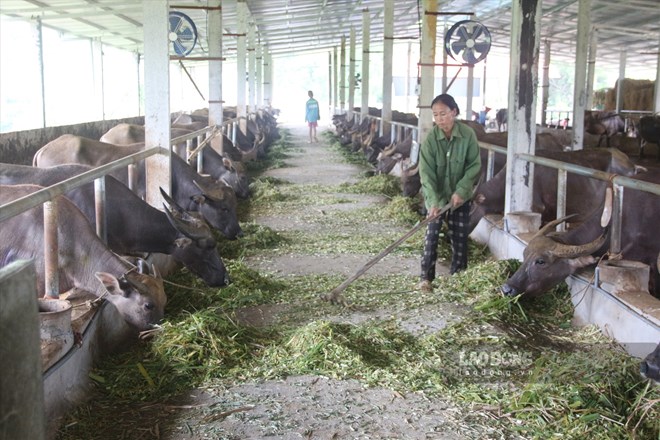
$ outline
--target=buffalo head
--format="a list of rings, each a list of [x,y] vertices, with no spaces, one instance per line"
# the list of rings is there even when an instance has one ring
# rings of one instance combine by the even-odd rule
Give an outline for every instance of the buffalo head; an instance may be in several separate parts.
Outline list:
[[[141,261],[136,270],[132,270],[118,277],[106,272],[96,272],[95,276],[104,286],[108,294],[105,298],[116,307],[118,311],[130,325],[139,330],[146,330],[161,321],[164,316],[164,310],[166,302],[166,296],[162,278],[157,269],[153,267],[153,275],[150,275],[147,266]]]
[[[242,236],[242,231],[238,222],[237,213],[237,201],[235,192],[223,183],[215,180],[201,180],[193,182],[199,191],[198,193],[191,196],[190,200],[193,205],[190,210],[200,212],[206,221],[229,239],[233,239]]]
[[[178,231],[179,235],[175,242],[175,248],[171,253],[173,258],[205,281],[210,287],[222,287],[228,285],[230,281],[226,268],[217,250],[217,245],[215,237],[209,226],[203,219],[199,213],[185,211],[161,189],[161,193],[169,206],[165,206],[165,213],[171,225]]]
[[[529,296],[537,296],[553,288],[567,277],[583,267],[595,263],[596,259],[591,254],[601,248],[605,241],[605,236],[601,235],[592,242],[579,245],[566,244],[558,241],[550,234],[556,226],[572,216],[568,216],[553,221],[547,224],[532,237],[523,254],[524,260],[519,268],[500,289],[506,296],[514,296],[520,294],[525,294]]]

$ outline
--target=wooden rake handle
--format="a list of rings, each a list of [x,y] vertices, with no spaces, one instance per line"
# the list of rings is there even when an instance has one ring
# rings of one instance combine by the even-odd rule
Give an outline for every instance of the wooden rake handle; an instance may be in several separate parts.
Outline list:
[[[406,233],[374,257],[358,270],[354,275],[347,279],[328,294],[324,294],[320,295],[320,299],[335,304],[346,306],[348,305],[346,301],[341,294],[347,287],[383,258],[391,252],[402,243],[413,235],[423,227],[438,218],[452,207],[451,202],[449,202],[434,216],[426,218],[418,223]]]

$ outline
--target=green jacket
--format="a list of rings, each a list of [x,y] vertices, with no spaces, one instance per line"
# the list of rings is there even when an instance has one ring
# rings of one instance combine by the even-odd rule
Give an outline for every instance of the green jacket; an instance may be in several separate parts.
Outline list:
[[[448,141],[439,127],[435,125],[422,144],[419,155],[419,170],[426,209],[436,207],[441,208],[449,202],[453,193],[457,193],[462,198],[467,201],[472,197],[473,189],[479,178],[481,169],[480,150],[474,130],[459,121],[455,121],[451,137]]]

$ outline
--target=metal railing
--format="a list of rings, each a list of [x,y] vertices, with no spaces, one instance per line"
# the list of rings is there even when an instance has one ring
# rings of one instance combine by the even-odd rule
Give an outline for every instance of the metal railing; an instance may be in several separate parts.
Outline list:
[[[57,202],[53,199],[69,191],[94,181],[96,216],[96,234],[105,242],[106,240],[105,191],[105,175],[117,169],[124,167],[129,167],[129,187],[135,191],[135,165],[154,154],[162,153],[164,148],[157,146],[127,156],[72,177],[0,206],[0,222],[43,204],[44,214],[44,233],[45,289],[46,297],[55,298],[59,297],[57,225]],[[214,135],[220,132],[229,136],[235,143],[235,131],[239,119],[224,121],[220,129],[215,126],[209,126],[182,136],[171,139],[171,148],[176,149],[176,145],[186,142],[186,150],[191,152],[193,140],[197,139],[198,146],[204,147]],[[197,168],[200,173],[203,165],[202,155],[197,154]],[[202,148],[198,147],[197,152]]]
[[[517,153],[515,157],[526,161],[556,169],[558,174],[557,195],[557,210],[556,217],[560,218],[566,216],[566,198],[567,172],[607,182],[612,182],[613,190],[613,206],[610,241],[610,250],[614,253],[619,253],[621,249],[622,207],[625,188],[645,191],[660,197],[660,184],[648,182],[626,176],[619,175],[543,157],[535,156],[524,153]],[[488,150],[487,173],[487,181],[493,177],[494,165],[494,153],[507,154],[506,148],[480,142],[480,147]]]

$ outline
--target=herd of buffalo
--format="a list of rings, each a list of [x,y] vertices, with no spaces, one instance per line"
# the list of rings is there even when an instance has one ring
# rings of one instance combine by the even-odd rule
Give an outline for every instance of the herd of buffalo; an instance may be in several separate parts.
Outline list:
[[[172,156],[171,195],[160,189],[165,203],[163,212],[145,202],[145,168],[143,162],[137,166],[137,184],[134,192],[130,188],[127,168],[117,169],[105,178],[105,207],[106,241],[101,241],[93,225],[97,225],[94,182],[86,184],[57,197],[58,261],[59,291],[64,292],[76,288],[102,296],[112,303],[129,324],[139,330],[146,330],[163,319],[166,300],[162,279],[170,270],[183,265],[211,286],[222,287],[231,281],[216,245],[215,230],[231,240],[243,235],[237,217],[237,198],[249,198],[248,180],[241,161],[264,156],[272,142],[279,137],[275,117],[266,110],[242,120],[244,130],[236,129],[235,144],[223,133],[223,156],[211,148],[202,148],[203,167],[201,175],[183,148],[177,148]],[[34,155],[33,166],[0,164],[0,204],[4,204],[97,167],[144,149],[145,129],[141,125],[119,124],[111,129],[98,140],[65,134],[47,143]],[[4,221],[0,233],[0,267],[20,259],[34,259],[37,276],[37,289],[41,297],[45,294],[44,219],[43,209],[37,207]],[[172,139],[208,126],[208,116],[203,111],[175,118],[172,124]],[[148,257],[167,255],[166,263],[153,264]],[[230,113],[225,118],[236,117]]]
[[[142,331],[162,320],[166,301],[162,278],[174,267],[184,266],[210,286],[225,287],[231,280],[216,247],[215,230],[231,240],[243,235],[237,217],[237,198],[249,198],[248,180],[242,165],[245,161],[264,157],[269,146],[279,137],[276,118],[271,112],[263,110],[242,120],[242,129],[236,129],[234,141],[220,131],[214,134],[223,137],[223,156],[212,148],[201,148],[203,168],[200,174],[183,146],[175,146],[172,157],[171,194],[162,191],[164,212],[145,203],[145,164],[138,165],[135,189],[129,189],[129,173],[124,167],[105,177],[106,205],[106,241],[98,238],[93,225],[97,224],[94,183],[86,184],[57,198],[60,291],[78,288],[109,299],[129,324]],[[540,295],[583,267],[591,265],[608,253],[610,228],[601,215],[610,209],[607,195],[612,183],[570,173],[567,182],[566,212],[571,217],[565,232],[556,232],[553,226],[570,218],[557,219],[557,171],[537,164],[534,169],[533,211],[541,213],[544,226],[529,242],[520,268],[501,289],[505,295]],[[66,134],[47,143],[34,155],[33,166],[0,164],[0,205],[144,149],[145,129],[141,125],[118,124],[97,140]],[[378,173],[400,176],[402,195],[413,198],[420,192],[420,180],[411,154],[417,117],[394,111],[392,120],[401,124],[393,142],[389,133],[380,137],[376,119],[364,118],[361,123],[338,114],[332,118],[339,141],[355,152],[362,152]],[[655,229],[660,210],[657,196],[641,190],[626,189],[622,204],[621,258],[643,262],[651,268],[649,291],[660,299],[660,238]],[[596,143],[578,151],[565,151],[565,138],[547,130],[536,133],[536,155],[660,185],[660,166],[638,166],[619,149],[599,148],[602,132],[594,131]],[[34,208],[3,222],[0,232],[0,268],[18,259],[34,259],[39,295],[44,295],[44,214],[42,208]],[[503,214],[506,173],[506,155],[495,154],[492,178],[486,179],[487,150],[482,148],[482,178],[476,190],[470,220],[472,230],[486,214]],[[208,127],[208,115],[203,110],[172,120],[172,138]],[[507,132],[487,132],[479,123],[468,121],[480,142],[507,147]],[[644,140],[658,145],[660,141],[660,117],[655,116],[639,125]],[[646,374],[657,379],[660,347],[642,364]],[[587,122],[605,124],[606,140],[611,137],[606,122],[616,118],[588,116]],[[167,255],[168,265],[152,263],[148,255]],[[370,109],[370,116],[378,116],[378,109]],[[135,256],[130,261],[117,255]]]
[[[536,296],[548,291],[581,268],[595,264],[602,257],[621,258],[643,262],[650,267],[649,292],[660,299],[660,238],[655,229],[660,210],[657,195],[636,189],[625,189],[621,209],[622,214],[621,249],[619,255],[609,255],[610,231],[610,220],[603,222],[604,213],[611,212],[611,183],[571,173],[567,176],[565,209],[568,216],[557,220],[557,170],[537,164],[534,168],[532,211],[540,213],[545,226],[531,238],[524,252],[524,260],[519,268],[501,288],[502,294]],[[398,129],[396,139],[393,143],[390,134],[379,136],[376,122],[364,119],[361,124],[343,115],[336,115],[333,120],[339,141],[355,152],[362,151],[377,173],[388,173],[400,177],[402,194],[410,198],[418,193],[421,186],[417,169],[410,157],[412,146],[412,132]],[[592,126],[597,122],[607,124],[613,117],[598,119],[591,113],[587,121],[592,134],[583,150],[566,151],[565,130],[545,130],[536,134],[535,155],[570,163],[617,175],[632,177],[645,182],[660,184],[660,166],[637,166],[628,155],[618,149],[600,147],[602,136],[610,137]],[[486,180],[487,150],[482,148],[482,177],[476,191],[470,218],[471,231],[486,214],[504,214],[506,174],[506,156],[495,153],[493,178]],[[475,129],[478,141],[507,148],[507,132],[487,132],[476,122],[464,121]],[[645,142],[655,143],[658,148],[660,162],[660,116],[648,118],[640,127],[644,129]],[[660,344],[644,361],[641,367],[642,373],[657,380],[660,378]],[[566,221],[568,226],[564,232],[555,232],[555,226]],[[408,118],[395,121],[416,126],[416,120]]]

